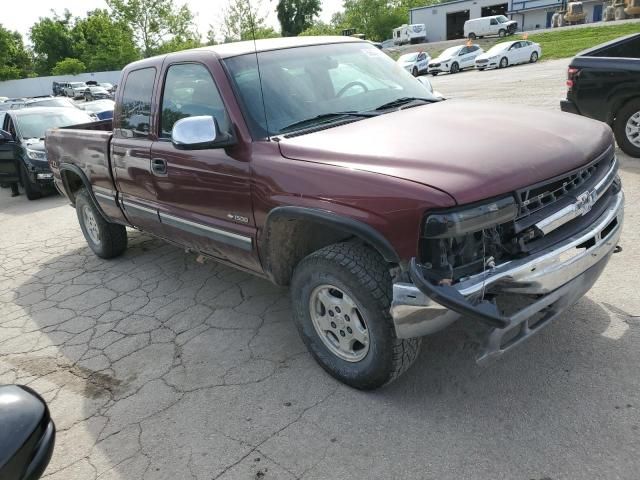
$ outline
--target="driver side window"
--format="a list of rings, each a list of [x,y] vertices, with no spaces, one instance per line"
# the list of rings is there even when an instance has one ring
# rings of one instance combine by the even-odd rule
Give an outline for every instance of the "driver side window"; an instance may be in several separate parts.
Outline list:
[[[175,122],[183,118],[194,116],[210,116],[216,119],[221,131],[228,132],[230,123],[222,99],[214,82],[206,67],[200,64],[190,63],[188,64],[178,64],[170,66],[166,74],[163,94],[160,133],[160,138],[171,138],[172,129]]]

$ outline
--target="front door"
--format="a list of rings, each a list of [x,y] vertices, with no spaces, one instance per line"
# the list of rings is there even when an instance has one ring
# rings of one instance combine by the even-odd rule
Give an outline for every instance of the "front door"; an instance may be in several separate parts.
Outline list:
[[[166,236],[198,251],[226,260],[253,270],[260,270],[255,245],[256,230],[253,216],[250,187],[250,166],[248,160],[239,155],[240,147],[212,148],[191,150],[177,149],[171,141],[171,133],[174,123],[179,119],[194,116],[210,116],[215,118],[221,131],[232,132],[232,127],[223,102],[213,78],[205,64],[195,63],[176,63],[165,66],[164,72],[158,140],[152,144],[151,161],[158,166],[155,171],[156,193],[160,217]]]
[[[125,80],[120,105],[120,110],[116,113],[114,135],[112,142],[111,155],[115,178],[118,190],[121,194],[121,202],[128,220],[136,227],[154,234],[160,235],[162,231],[158,215],[155,179],[151,172],[151,146],[152,142],[151,131],[152,118],[151,113],[151,104],[156,72],[155,68],[150,67],[129,72]]]
[[[0,183],[5,184],[16,182],[19,180],[19,170],[18,172],[15,152],[16,148],[15,137],[12,133],[11,119],[10,119],[9,115],[5,115],[3,122],[0,126],[1,131],[0,140]]]

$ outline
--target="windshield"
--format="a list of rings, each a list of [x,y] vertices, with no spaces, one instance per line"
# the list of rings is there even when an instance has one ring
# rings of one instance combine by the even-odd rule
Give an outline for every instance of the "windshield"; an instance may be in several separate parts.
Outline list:
[[[16,116],[16,122],[17,128],[20,138],[24,139],[35,138],[44,138],[46,130],[51,128],[67,126],[92,122],[93,120],[87,113],[77,109],[62,109],[50,112],[37,112],[26,114],[22,113]]]
[[[73,88],[77,88],[86,86],[86,84],[81,82],[71,82],[69,85]]]
[[[456,46],[458,47],[451,47],[445,50],[440,54],[440,58],[448,58],[457,55],[460,50],[462,47],[460,46]]]
[[[505,23],[509,21],[508,18],[502,15],[497,17],[496,18],[499,23]]]
[[[502,43],[494,45],[493,47],[486,52],[487,54],[496,53],[504,50],[508,48],[514,42],[505,42],[507,43]]]
[[[360,112],[371,111],[389,102],[410,97],[433,98],[421,83],[415,79],[392,59],[370,44],[362,42],[319,45],[262,52],[258,53],[262,90],[259,81],[255,54],[250,54],[229,58],[224,61],[241,100],[245,116],[254,136],[261,137],[280,134],[290,125],[318,116],[339,112]]]
[[[71,107],[76,108],[73,102],[67,98],[51,98],[53,99],[32,102],[25,105],[28,107]]]
[[[418,53],[411,53],[413,54],[408,54],[400,56],[398,59],[399,62],[414,62],[416,59],[418,55]]]

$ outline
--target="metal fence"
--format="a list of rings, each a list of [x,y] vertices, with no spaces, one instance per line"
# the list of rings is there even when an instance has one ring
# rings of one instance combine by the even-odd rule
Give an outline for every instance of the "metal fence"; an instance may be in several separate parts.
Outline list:
[[[18,97],[28,97],[52,94],[52,84],[54,81],[61,82],[85,82],[91,80],[99,82],[106,82],[114,84],[118,84],[120,77],[120,71],[85,73],[77,75],[69,75],[41,77],[4,81],[0,82],[0,96],[13,98]]]

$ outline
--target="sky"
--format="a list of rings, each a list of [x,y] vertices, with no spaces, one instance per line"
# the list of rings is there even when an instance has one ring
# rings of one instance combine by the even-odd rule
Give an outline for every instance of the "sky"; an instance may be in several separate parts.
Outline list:
[[[0,22],[6,29],[19,31],[25,37],[25,41],[29,42],[27,35],[30,27],[41,17],[49,16],[52,9],[61,14],[66,7],[74,16],[84,16],[86,12],[98,8],[107,8],[105,0],[20,0],[15,8],[3,8]],[[221,22],[223,15],[222,13],[229,0],[173,0],[178,5],[186,3],[194,14],[196,24],[201,35],[205,36],[209,28],[209,24],[216,26]],[[261,12],[267,16],[267,23],[278,31],[280,27],[275,12],[275,8],[278,0],[261,0]],[[333,14],[341,9],[342,0],[321,0],[323,10],[320,15],[320,19],[328,22]]]

